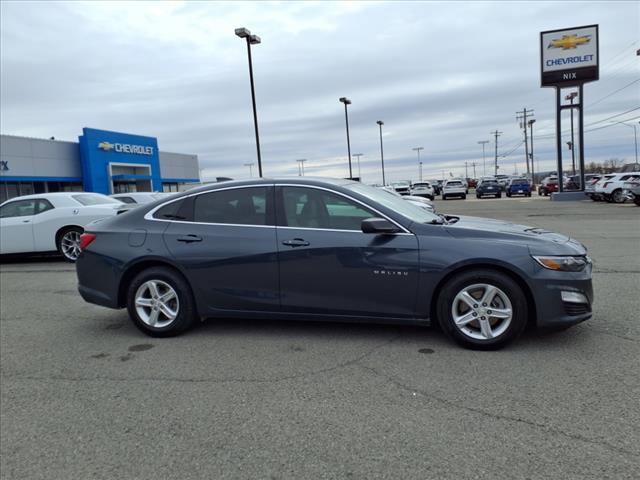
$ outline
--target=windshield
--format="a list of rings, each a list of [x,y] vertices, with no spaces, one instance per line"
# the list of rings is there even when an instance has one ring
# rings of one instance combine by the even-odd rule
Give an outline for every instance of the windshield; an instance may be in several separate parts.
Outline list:
[[[451,182],[447,182],[445,186],[447,187],[454,186],[460,186],[463,184],[459,181],[449,181]]]
[[[78,202],[85,206],[99,205],[106,204],[119,204],[124,203],[119,200],[117,200],[101,194],[89,193],[83,194],[73,195],[72,198]]]
[[[344,185],[347,189],[351,190],[388,208],[412,221],[419,223],[430,223],[433,221],[441,221],[438,216],[423,209],[385,190],[358,183]]]

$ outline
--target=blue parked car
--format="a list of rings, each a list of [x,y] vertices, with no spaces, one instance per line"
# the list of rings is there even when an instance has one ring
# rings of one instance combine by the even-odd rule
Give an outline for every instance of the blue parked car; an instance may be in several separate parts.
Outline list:
[[[531,188],[528,180],[524,178],[514,178],[510,179],[506,187],[506,194],[508,198],[514,195],[521,195],[531,197]]]

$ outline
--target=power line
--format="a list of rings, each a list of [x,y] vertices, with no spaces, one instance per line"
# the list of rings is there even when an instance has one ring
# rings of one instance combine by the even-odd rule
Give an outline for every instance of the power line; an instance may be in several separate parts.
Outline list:
[[[591,107],[595,105],[617,93],[640,81],[640,77],[639,79],[633,80],[633,81],[603,97],[593,103],[592,102],[589,106]]]
[[[524,144],[524,139],[513,148],[513,149],[506,153],[501,155],[502,158],[505,158],[514,152],[521,146]]]
[[[589,124],[586,124],[585,127],[591,126],[609,120],[609,119],[618,117],[639,109],[640,109],[640,106],[633,108],[625,112],[620,113],[615,115],[613,115],[604,119],[593,122]]]

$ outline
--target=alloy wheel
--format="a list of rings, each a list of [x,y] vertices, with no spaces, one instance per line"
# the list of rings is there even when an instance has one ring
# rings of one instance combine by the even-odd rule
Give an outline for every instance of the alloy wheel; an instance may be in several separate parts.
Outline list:
[[[489,340],[500,336],[508,329],[513,317],[513,308],[510,300],[504,291],[494,285],[482,283],[465,286],[454,298],[451,309],[452,318],[456,327],[463,335],[476,340]]]
[[[179,300],[176,291],[166,282],[159,280],[149,280],[142,284],[137,290],[135,294],[134,301],[136,312],[141,321],[147,325],[156,328],[162,328],[171,324],[177,318],[179,311]]]
[[[70,230],[65,233],[62,237],[60,243],[61,250],[64,256],[70,260],[74,261],[77,260],[81,250],[80,247],[80,232],[74,230]]]
[[[612,198],[615,204],[616,203],[623,203],[627,200],[622,190],[619,189],[614,192],[613,193]]]

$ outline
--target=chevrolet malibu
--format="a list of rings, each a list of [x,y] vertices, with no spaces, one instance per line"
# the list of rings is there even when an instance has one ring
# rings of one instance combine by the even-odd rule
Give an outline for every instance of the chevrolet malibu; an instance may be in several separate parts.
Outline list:
[[[163,337],[178,334],[204,318],[267,318],[439,325],[448,336],[467,348],[496,349],[515,339],[529,322],[540,327],[563,329],[592,317],[591,262],[583,245],[565,236],[542,229],[482,218],[436,215],[377,188],[346,180],[314,179],[307,177],[294,179],[237,181],[205,186],[142,206],[124,215],[91,223],[81,238],[81,252],[76,265],[80,293],[86,301],[111,308],[126,308],[134,324],[147,335]]]

